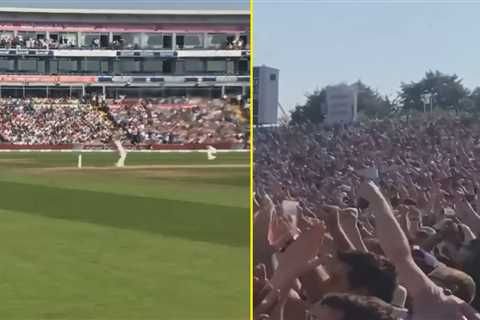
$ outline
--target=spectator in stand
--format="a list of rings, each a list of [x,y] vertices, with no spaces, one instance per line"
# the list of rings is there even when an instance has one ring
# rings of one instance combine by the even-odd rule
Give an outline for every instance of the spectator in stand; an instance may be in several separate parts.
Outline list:
[[[81,105],[78,100],[48,99],[0,99],[0,126],[3,139],[12,143],[23,144],[60,144],[83,143],[102,143],[110,138],[114,125],[107,119],[106,115],[101,113],[92,106],[88,105]]]
[[[247,121],[242,117],[239,105],[229,104],[223,101],[217,100],[209,102],[203,101],[190,101],[184,98],[174,98],[176,99],[147,100],[121,101],[113,102],[117,106],[110,109],[110,115],[129,135],[135,142],[160,143],[206,143],[210,144],[222,142],[241,144],[245,141],[241,131],[241,125]]]
[[[115,106],[110,105],[112,101],[105,101],[98,96],[94,96],[89,99],[85,97],[79,100],[73,99],[51,99],[42,98],[22,99],[6,98],[0,99],[0,135],[4,141],[19,144],[39,144],[104,143],[110,141],[112,132],[120,128],[124,135],[120,138],[135,143],[155,144],[162,143],[229,143],[243,147],[246,141],[245,137],[242,131],[242,126],[246,121],[238,110],[239,106],[220,101],[195,101],[196,105],[184,98],[175,98],[165,99],[161,101],[149,100],[118,101]]]

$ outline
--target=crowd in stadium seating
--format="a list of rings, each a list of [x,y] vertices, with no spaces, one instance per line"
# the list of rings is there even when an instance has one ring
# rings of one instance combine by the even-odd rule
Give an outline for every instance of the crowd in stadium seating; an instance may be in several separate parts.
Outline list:
[[[225,47],[226,49],[239,50],[244,49],[248,49],[248,44],[245,44],[241,39],[237,39],[232,42],[228,42]]]
[[[223,100],[191,100],[182,98],[151,100],[136,99],[132,100],[124,99],[116,101],[106,101],[102,106],[102,101],[85,99],[81,100],[40,98],[25,99],[3,98],[0,102],[0,137],[2,141],[18,144],[74,144],[78,143],[103,144],[110,141],[113,133],[119,131],[124,133],[122,139],[129,143],[155,144],[176,143],[230,143],[243,147],[247,139],[242,132],[242,125],[245,121],[238,105],[230,104]]]
[[[243,145],[246,141],[241,129],[244,122],[239,105],[230,104],[223,100],[212,100],[177,98],[164,99],[124,101],[114,101],[109,111],[111,116],[128,134],[134,141],[145,143],[213,143],[225,142]]]
[[[79,48],[77,43],[71,39],[61,37],[57,40],[53,39],[40,38],[40,39],[29,38],[25,38],[21,35],[14,36],[8,35],[2,35],[0,38],[0,48],[4,48],[33,49],[56,49]],[[106,47],[109,49],[138,49],[138,46],[130,45],[124,45],[123,40],[115,40]],[[96,49],[101,48],[100,39],[93,39],[93,40],[85,46],[85,48],[92,49]]]
[[[0,99],[0,133],[3,140],[8,142],[22,144],[49,144],[92,143],[98,143],[107,142],[110,138],[114,126],[105,115],[101,113],[91,105],[87,104],[80,104],[79,100],[49,99]]]
[[[36,39],[32,38],[26,38],[22,35],[15,36],[8,34],[2,34],[0,37],[0,48],[15,49],[15,48],[22,49],[56,49],[79,48],[79,45],[72,39],[61,37],[58,40],[54,39],[40,38]],[[125,43],[124,39],[120,38],[108,43],[109,44],[103,47],[98,37],[82,47],[92,49],[106,48],[105,49],[121,50],[126,49],[131,50],[140,49],[139,44]],[[238,50],[249,49],[248,43],[244,43],[240,38],[232,41],[228,41],[218,49]],[[177,46],[177,49],[185,49],[185,46]]]
[[[71,48],[73,48],[77,45],[70,40],[61,38],[58,42],[52,39],[36,39],[30,38],[26,39],[21,35],[15,36],[5,35],[0,36],[0,48],[10,48],[43,49]]]
[[[475,119],[449,116],[428,118],[383,120],[345,127],[324,127],[309,125],[255,130],[255,153],[254,264],[254,303],[255,319],[384,319],[480,319],[480,205],[480,124]]]

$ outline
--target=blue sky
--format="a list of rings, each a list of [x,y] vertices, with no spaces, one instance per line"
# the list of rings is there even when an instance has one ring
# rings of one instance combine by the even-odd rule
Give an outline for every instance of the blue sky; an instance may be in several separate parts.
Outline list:
[[[126,9],[220,9],[225,10],[236,9],[249,10],[249,0],[0,0],[0,6],[13,7],[26,7],[49,8],[103,8]]]
[[[424,1],[368,2],[358,1],[354,2],[286,1],[257,0],[254,4],[254,65],[266,64],[280,69],[280,101],[285,108],[290,109],[298,103],[305,102],[305,94],[326,85],[342,82],[353,82],[359,79],[383,93],[394,96],[399,89],[400,83],[420,80],[426,71],[430,69],[459,75],[467,87],[472,88],[480,85],[480,21],[477,16],[480,11],[480,2],[430,2]]]

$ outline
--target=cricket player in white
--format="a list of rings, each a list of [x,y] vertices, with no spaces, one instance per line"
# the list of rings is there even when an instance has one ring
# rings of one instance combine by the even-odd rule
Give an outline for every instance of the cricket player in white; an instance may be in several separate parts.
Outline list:
[[[125,165],[125,161],[127,154],[126,150],[123,147],[121,143],[120,138],[121,135],[118,132],[117,134],[113,136],[113,142],[119,155],[119,159],[118,160],[115,164],[116,167],[124,167]]]
[[[216,154],[217,151],[216,150],[213,146],[209,146],[208,145],[207,150],[208,148],[207,155],[208,160],[215,160],[216,158],[215,154]]]

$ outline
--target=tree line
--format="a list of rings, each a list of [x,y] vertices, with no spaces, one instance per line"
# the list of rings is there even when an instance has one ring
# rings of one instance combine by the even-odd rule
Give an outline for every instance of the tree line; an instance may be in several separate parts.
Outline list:
[[[395,99],[391,99],[375,90],[369,86],[360,81],[353,84],[357,86],[358,93],[357,102],[358,112],[363,115],[369,118],[381,118],[410,113],[414,111],[424,111],[425,105],[430,111],[430,103],[435,110],[452,110],[456,112],[462,111],[465,112],[480,113],[480,86],[471,91],[462,84],[462,79],[455,74],[451,75],[435,71],[427,71],[424,76],[420,81],[407,83],[401,83],[400,91]],[[290,124],[312,123],[321,123],[324,119],[324,112],[326,104],[326,97],[327,87],[323,87],[307,95],[307,99],[304,105],[297,105],[291,115]],[[424,100],[428,98],[427,102]]]

